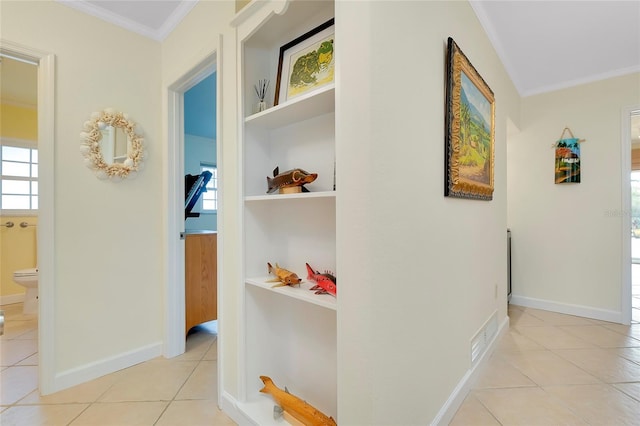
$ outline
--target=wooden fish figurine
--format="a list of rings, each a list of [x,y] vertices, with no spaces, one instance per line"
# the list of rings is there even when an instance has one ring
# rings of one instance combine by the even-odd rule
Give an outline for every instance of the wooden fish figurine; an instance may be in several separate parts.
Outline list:
[[[292,286],[297,284],[299,285],[302,280],[294,273],[290,271],[280,267],[276,262],[275,268],[269,263],[267,263],[269,273],[274,273],[275,278],[267,281],[268,282],[281,282],[272,287],[287,286],[285,285]]]
[[[306,426],[338,426],[333,418],[327,416],[309,404],[297,397],[289,393],[288,390],[283,391],[277,387],[269,377],[265,376],[259,376],[265,386],[259,392],[270,394],[278,405],[274,409],[274,420],[282,415],[283,411],[286,412]]]
[[[337,296],[337,281],[336,277],[332,273],[325,271],[325,273],[320,273],[319,271],[315,271],[307,262],[306,265],[308,275],[306,279],[315,281],[316,285],[310,288],[310,290],[316,290],[316,294],[324,294],[328,293],[334,296]]]
[[[267,177],[267,182],[268,188],[267,193],[271,193],[277,190],[281,193],[308,192],[308,190],[302,186],[312,182],[318,177],[317,173],[309,173],[302,169],[293,169],[279,174],[279,167],[276,167],[273,171],[273,178]]]

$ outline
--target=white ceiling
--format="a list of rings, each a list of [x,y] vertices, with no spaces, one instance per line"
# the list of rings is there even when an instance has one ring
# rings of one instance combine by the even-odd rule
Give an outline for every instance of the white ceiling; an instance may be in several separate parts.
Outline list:
[[[197,0],[55,0],[58,2],[129,30],[159,41],[163,40],[199,1]]]
[[[471,4],[516,87],[522,96],[527,96],[630,73],[640,71],[640,0],[628,1],[513,1],[472,1]]]
[[[506,1],[472,0],[471,4],[476,14],[520,94],[526,96],[550,91],[611,77],[640,71],[640,1],[591,0],[553,1],[512,0]],[[157,40],[163,40],[199,0],[55,0],[61,3],[115,24]]]

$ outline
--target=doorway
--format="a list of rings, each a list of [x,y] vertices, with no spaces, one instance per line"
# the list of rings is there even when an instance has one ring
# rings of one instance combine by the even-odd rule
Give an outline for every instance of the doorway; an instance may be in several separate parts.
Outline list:
[[[634,110],[629,113],[629,125],[628,130],[631,148],[630,198],[631,228],[631,289],[630,293],[631,301],[631,323],[640,323],[640,110]]]
[[[15,283],[13,277],[15,271],[37,267],[37,258],[36,254],[37,242],[36,232],[38,213],[38,172],[37,77],[38,68],[37,63],[2,54],[0,58],[0,202],[0,305],[7,305],[22,301],[26,307],[24,313],[31,316],[37,313],[37,304],[35,295],[25,299],[25,288]]]
[[[39,274],[38,275],[38,317],[47,318],[46,322],[38,321],[38,386],[41,394],[45,395],[55,391],[55,351],[56,343],[53,326],[56,317],[54,296],[55,280],[53,256],[54,250],[54,130],[55,55],[5,40],[0,40],[0,55],[37,64],[37,128],[38,150],[38,218],[36,239]]]
[[[185,294],[185,185],[185,94],[212,74],[216,74],[215,86],[216,90],[215,99],[210,100],[216,104],[215,115],[215,122],[220,124],[220,93],[221,79],[218,70],[218,53],[221,44],[219,39],[214,50],[168,87],[168,151],[166,157],[166,178],[165,185],[167,189],[166,206],[167,217],[165,237],[166,241],[165,300],[167,300],[165,315],[165,334],[164,357],[171,358],[185,352],[185,327],[186,323]],[[217,124],[213,138],[216,142],[214,155],[217,172],[221,171],[222,163],[216,160],[222,158],[221,142],[218,137],[218,126]],[[217,267],[216,281],[220,282],[223,252],[218,249],[215,255]],[[219,317],[217,327],[218,336],[217,355],[217,364],[220,365],[222,327]],[[223,207],[217,198],[217,224],[222,220]],[[217,233],[217,247],[221,246],[222,233]],[[220,194],[223,180],[219,179],[216,194]],[[216,292],[216,301],[220,292],[218,288]],[[218,379],[218,390],[222,381]]]

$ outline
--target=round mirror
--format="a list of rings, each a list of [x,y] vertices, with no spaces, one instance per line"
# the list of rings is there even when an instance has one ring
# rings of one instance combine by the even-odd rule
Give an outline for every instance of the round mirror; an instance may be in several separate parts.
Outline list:
[[[127,177],[133,177],[142,168],[145,155],[140,129],[135,122],[129,119],[128,115],[109,108],[99,112],[94,112],[89,120],[84,123],[84,128],[80,135],[81,139],[80,149],[85,158],[85,163],[90,169],[94,170],[99,178],[117,180]]]

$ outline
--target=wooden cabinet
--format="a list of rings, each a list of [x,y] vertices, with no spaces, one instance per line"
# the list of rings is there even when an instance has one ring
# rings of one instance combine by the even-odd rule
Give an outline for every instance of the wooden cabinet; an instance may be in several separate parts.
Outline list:
[[[185,334],[194,326],[209,321],[217,319],[217,235],[214,231],[186,234],[185,247],[185,309],[186,313]]]

